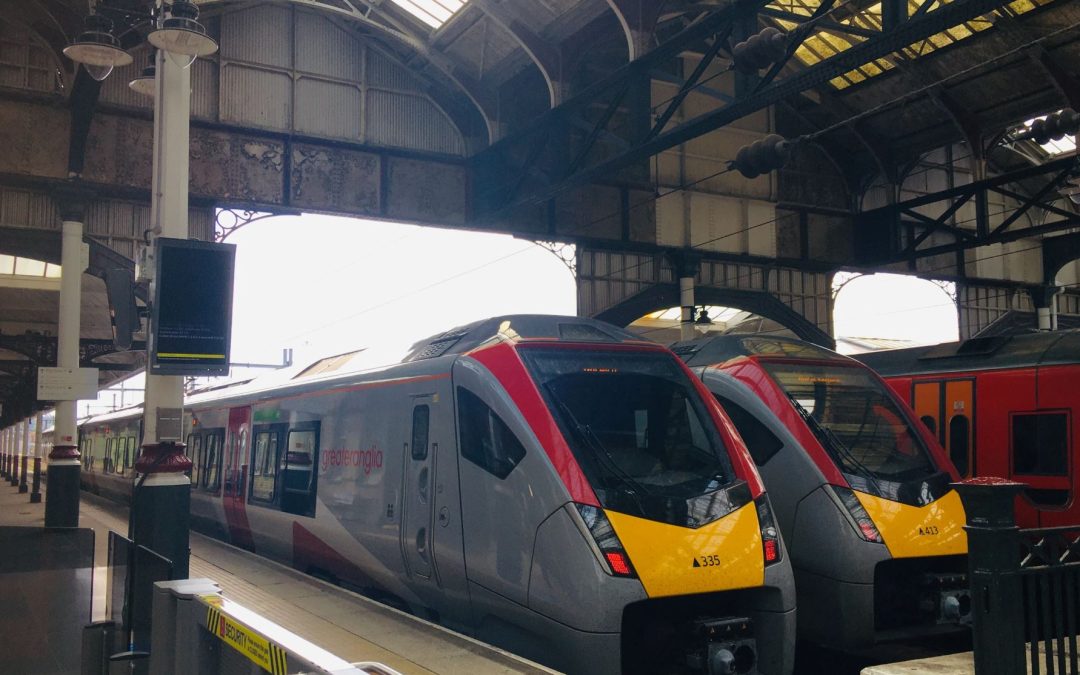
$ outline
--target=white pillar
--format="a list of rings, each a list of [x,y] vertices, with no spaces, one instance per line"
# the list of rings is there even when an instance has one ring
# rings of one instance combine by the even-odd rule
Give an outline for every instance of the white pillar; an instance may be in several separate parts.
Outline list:
[[[84,266],[82,257],[83,237],[83,222],[65,219],[63,226],[61,261],[61,285],[59,303],[59,329],[57,366],[63,368],[79,368],[79,343],[81,327],[81,283]],[[77,401],[61,401],[56,403],[56,417],[54,435],[54,446],[77,446],[76,435]],[[79,464],[77,459],[60,459],[54,461]]]
[[[1039,331],[1049,331],[1053,330],[1052,323],[1051,307],[1037,307],[1038,327]]]
[[[695,339],[694,320],[694,308],[695,304],[694,291],[694,283],[695,279],[692,277],[681,277],[679,281],[680,285],[680,300],[681,310],[680,339],[684,341]]]
[[[178,66],[159,49],[156,64],[155,128],[152,203],[153,227],[160,236],[182,239],[188,239],[189,152],[190,70]],[[143,443],[155,443],[159,441],[157,426],[157,411],[161,408],[181,409],[183,400],[183,378],[178,376],[157,376],[147,374],[146,382]]]

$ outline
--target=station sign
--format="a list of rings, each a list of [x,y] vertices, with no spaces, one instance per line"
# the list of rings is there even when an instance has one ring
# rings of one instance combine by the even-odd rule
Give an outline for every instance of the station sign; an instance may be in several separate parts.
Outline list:
[[[38,369],[37,384],[37,401],[68,401],[96,399],[98,395],[98,368],[76,368],[42,367]]]
[[[159,237],[156,241],[154,290],[150,336],[149,374],[202,376],[225,375],[229,372],[235,245]]]

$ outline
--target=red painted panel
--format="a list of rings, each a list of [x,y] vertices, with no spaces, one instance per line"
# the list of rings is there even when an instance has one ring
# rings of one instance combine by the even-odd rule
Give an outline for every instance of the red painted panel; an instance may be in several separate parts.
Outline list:
[[[346,580],[359,587],[376,589],[380,586],[356,565],[297,522],[293,522],[292,532],[293,540],[293,567],[306,573],[317,572],[329,573],[339,580]]]

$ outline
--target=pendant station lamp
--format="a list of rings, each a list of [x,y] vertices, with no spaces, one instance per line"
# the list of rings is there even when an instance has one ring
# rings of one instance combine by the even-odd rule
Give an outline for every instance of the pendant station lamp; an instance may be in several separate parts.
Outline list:
[[[168,58],[181,67],[188,67],[197,57],[210,55],[217,51],[218,45],[215,40],[207,35],[205,27],[198,21],[199,7],[189,0],[175,0],[171,6],[168,17],[163,20],[158,27],[148,35],[147,39],[154,46],[165,51]]]
[[[150,97],[155,96],[156,58],[156,50],[150,50],[148,65],[142,70],[141,74],[129,82],[129,88],[137,93]]]
[[[105,16],[95,14],[87,17],[84,32],[80,34],[72,44],[64,48],[63,53],[72,60],[83,65],[91,76],[98,81],[104,80],[115,67],[129,65],[133,60],[132,56],[120,47],[119,40],[112,34],[113,22]]]
[[[125,25],[121,28],[127,32],[149,24],[153,27],[147,38],[150,44],[164,52],[178,67],[187,68],[199,57],[215,53],[218,48],[217,42],[207,34],[206,28],[198,21],[199,9],[192,0],[178,0],[158,6],[156,10],[143,14],[133,14],[129,11],[119,12],[109,6],[107,0],[98,3],[95,13],[87,17],[85,31],[62,51],[67,57],[84,66],[93,79],[102,81],[118,66],[125,66],[133,63],[133,56],[123,49],[113,30],[113,21],[104,12],[116,13],[123,18]],[[151,64],[128,84],[135,91],[153,96],[154,91],[153,81],[156,71],[152,52]]]

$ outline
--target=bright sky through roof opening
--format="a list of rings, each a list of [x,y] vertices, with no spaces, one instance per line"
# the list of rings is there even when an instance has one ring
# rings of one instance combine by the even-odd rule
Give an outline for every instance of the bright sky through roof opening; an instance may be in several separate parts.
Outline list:
[[[463,0],[392,0],[393,3],[398,5],[408,12],[433,28],[439,28],[455,13],[463,7],[465,3]]]
[[[956,304],[954,300],[955,284],[948,282],[941,284],[910,276],[884,273],[865,275],[848,272],[839,272],[834,276],[833,289],[836,294],[834,306],[834,324],[836,337],[898,339],[911,341],[915,345],[934,344],[959,340],[959,333]]]

